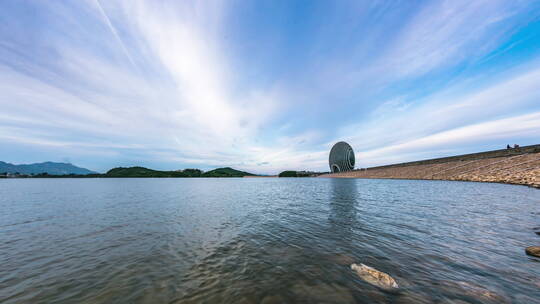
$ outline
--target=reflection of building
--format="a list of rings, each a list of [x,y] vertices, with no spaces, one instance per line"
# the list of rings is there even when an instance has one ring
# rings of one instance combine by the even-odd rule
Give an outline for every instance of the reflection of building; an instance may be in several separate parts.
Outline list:
[[[354,169],[355,162],[355,158],[354,153],[352,147],[347,143],[342,141],[335,144],[330,151],[329,160],[330,171],[333,173],[340,172],[349,171]]]

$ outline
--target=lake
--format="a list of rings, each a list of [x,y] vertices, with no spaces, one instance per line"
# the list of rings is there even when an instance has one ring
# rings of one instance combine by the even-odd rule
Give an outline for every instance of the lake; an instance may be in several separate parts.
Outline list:
[[[540,237],[532,230],[540,225],[540,190],[520,186],[482,183],[435,181],[308,178],[152,179],[98,179],[5,179],[0,181],[0,303],[11,303],[511,303],[540,303],[540,259],[525,255],[524,247],[540,244]],[[364,281],[350,269],[350,263],[363,263],[391,275],[401,287],[396,291],[386,291]]]

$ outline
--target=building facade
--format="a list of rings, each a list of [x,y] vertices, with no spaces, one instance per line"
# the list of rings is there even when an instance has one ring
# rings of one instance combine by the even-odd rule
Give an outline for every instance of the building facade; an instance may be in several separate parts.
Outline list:
[[[342,141],[335,144],[330,151],[329,160],[330,171],[333,173],[348,171],[354,170],[355,160],[355,156],[352,147],[347,143]]]

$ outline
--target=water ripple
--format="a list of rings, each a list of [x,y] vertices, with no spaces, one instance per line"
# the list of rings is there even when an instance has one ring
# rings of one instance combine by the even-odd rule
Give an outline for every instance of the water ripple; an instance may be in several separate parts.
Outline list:
[[[534,228],[540,226],[540,191],[526,187],[494,184],[430,181],[328,179],[112,179],[0,180],[0,208],[5,211],[0,216],[0,302],[5,303],[441,303],[540,303],[539,259],[526,256],[522,248],[539,243]],[[387,292],[367,283],[350,270],[351,263],[363,263],[392,275],[400,285],[398,292]]]

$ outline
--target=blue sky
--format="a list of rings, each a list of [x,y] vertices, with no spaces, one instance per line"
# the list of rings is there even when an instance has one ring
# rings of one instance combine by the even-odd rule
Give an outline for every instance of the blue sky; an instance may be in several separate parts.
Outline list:
[[[334,142],[346,140],[355,148],[358,167],[363,167],[500,148],[516,143],[523,145],[540,143],[540,1],[263,1],[34,1],[0,0],[0,160],[15,163],[66,161],[101,172],[113,167],[137,165],[169,170],[193,167],[208,169],[225,165],[269,175],[285,169],[327,170],[328,151]]]

